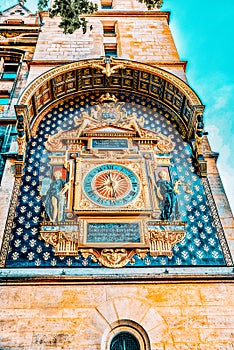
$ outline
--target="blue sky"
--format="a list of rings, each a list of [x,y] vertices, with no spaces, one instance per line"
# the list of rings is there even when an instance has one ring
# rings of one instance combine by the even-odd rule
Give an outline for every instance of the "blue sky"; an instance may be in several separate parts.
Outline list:
[[[226,0],[222,2],[219,0],[164,0],[163,10],[171,12],[171,18],[170,25],[181,60],[188,60],[187,73],[188,81],[192,88],[197,92],[206,108],[204,113],[205,119],[205,128],[209,133],[209,138],[213,151],[221,153],[218,160],[218,166],[220,173],[229,201],[234,213],[234,110],[233,106],[234,86],[234,70],[232,66],[234,54],[234,47],[233,43],[234,33],[234,28],[232,15],[234,12],[234,0]],[[14,0],[7,0],[0,3],[0,10],[9,7],[17,2]],[[28,0],[25,5],[32,11],[36,10],[36,0]]]
[[[228,0],[222,1],[218,0],[164,0],[163,10],[171,11],[171,18],[170,25],[181,60],[188,60],[187,73],[188,81],[191,86],[198,94],[205,106],[205,128],[209,133],[209,140],[213,151],[220,153],[217,164],[233,213],[234,213],[234,112],[233,104],[234,90],[234,72],[233,67],[234,47],[233,43],[234,33],[233,19],[232,15],[234,12],[234,0]]]

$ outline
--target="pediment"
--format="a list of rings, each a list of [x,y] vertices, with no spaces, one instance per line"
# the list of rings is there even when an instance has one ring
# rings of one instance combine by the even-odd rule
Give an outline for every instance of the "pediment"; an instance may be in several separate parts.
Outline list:
[[[171,152],[174,148],[174,143],[171,139],[171,137],[142,128],[139,129],[140,134],[136,135],[138,131],[132,131],[127,128],[123,128],[115,126],[109,126],[107,127],[101,127],[89,129],[86,130],[79,135],[79,127],[64,131],[60,130],[54,135],[49,135],[47,140],[45,144],[46,149],[50,151],[62,151],[64,148],[66,143],[75,144],[81,142],[85,142],[89,139],[97,137],[102,138],[115,138],[117,137],[134,139],[139,142],[143,142],[149,141],[153,144],[157,145],[158,150],[164,153]]]
[[[119,127],[115,125],[111,125],[107,126],[94,128],[91,128],[84,131],[83,134],[88,136],[95,135],[101,135],[105,136],[105,134],[109,136],[113,136],[121,134],[121,136],[125,136],[127,137],[132,136],[132,137],[136,136],[136,131],[126,127]]]
[[[172,141],[170,136],[166,136],[148,129],[144,128],[145,119],[143,115],[139,115],[135,112],[129,113],[122,102],[118,102],[116,103],[101,103],[96,105],[89,110],[89,109],[82,111],[79,116],[74,116],[73,120],[75,127],[66,131],[60,130],[54,135],[48,136],[48,140],[46,142],[46,148],[49,150],[63,149],[67,143],[72,144],[80,144],[88,142],[89,139],[94,138],[125,138],[134,139],[141,144],[149,141],[151,145],[155,144],[159,151],[166,153],[170,152],[174,148],[174,144]]]

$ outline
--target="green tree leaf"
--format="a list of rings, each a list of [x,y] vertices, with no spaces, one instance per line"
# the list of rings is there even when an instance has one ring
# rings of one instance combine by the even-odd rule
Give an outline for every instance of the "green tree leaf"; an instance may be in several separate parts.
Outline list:
[[[76,30],[82,28],[84,35],[87,30],[87,20],[81,16],[88,14],[92,14],[98,10],[98,6],[91,1],[87,0],[55,0],[52,8],[48,8],[49,0],[38,0],[38,7],[39,11],[45,9],[49,11],[49,16],[52,18],[59,15],[61,19],[59,26],[63,30],[66,35],[67,33],[72,34]],[[147,6],[148,10],[152,10],[156,7],[159,8],[162,6],[163,0],[137,0],[141,3],[143,3]],[[90,26],[89,29],[92,30],[92,26]]]

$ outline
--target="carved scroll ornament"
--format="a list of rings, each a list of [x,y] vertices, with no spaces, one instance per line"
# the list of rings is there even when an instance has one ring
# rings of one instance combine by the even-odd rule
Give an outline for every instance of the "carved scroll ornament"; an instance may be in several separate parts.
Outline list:
[[[156,230],[149,230],[148,232],[149,236],[150,248],[150,255],[153,256],[160,256],[158,255],[167,256],[172,256],[173,254],[172,249],[175,244],[181,242],[185,236],[186,231],[178,231]]]
[[[48,135],[45,144],[46,149],[51,152],[56,151],[61,151],[65,145],[66,141],[73,140],[73,143],[81,137],[83,138],[89,136],[95,135],[102,136],[107,136],[108,133],[112,135],[119,132],[123,138],[130,135],[143,145],[149,142],[153,145],[156,145],[159,153],[169,153],[173,150],[175,145],[170,136],[167,136],[144,128],[145,119],[143,116],[139,116],[134,112],[129,114],[125,108],[124,103],[120,102],[114,103],[116,102],[106,103],[97,104],[90,109],[90,111],[83,111],[78,119],[77,115],[74,118],[74,123],[75,127],[73,129],[65,131],[59,130],[55,135]]]
[[[91,248],[87,249],[79,249],[78,232],[74,231],[54,232],[41,232],[41,238],[48,244],[52,245],[55,249],[56,255],[67,256],[67,255],[74,256],[80,253],[84,259],[88,259],[89,256],[93,262],[98,262],[100,265],[111,268],[120,268],[126,266],[128,263],[133,264],[135,263],[134,255],[137,255],[141,260],[145,259],[148,253],[152,256],[172,256],[173,254],[172,249],[175,244],[182,241],[186,232],[182,230],[180,231],[154,230],[148,230],[148,240],[149,248],[137,249],[113,248],[95,249]]]
[[[55,249],[55,251],[56,255],[60,255],[64,256],[69,255],[77,255],[78,253],[78,232],[76,231],[51,231],[45,232],[47,231],[41,231],[40,234],[41,238],[48,244],[52,245]]]
[[[140,259],[144,259],[145,258],[148,251],[148,249],[137,249],[131,250],[129,251],[123,248],[111,249],[107,248],[109,249],[104,249],[100,251],[99,251],[95,249],[81,249],[79,250],[84,258],[86,259],[90,256],[93,261],[96,262],[98,261],[100,264],[106,267],[113,268],[120,268],[125,266],[129,263],[134,263],[135,261],[134,257],[132,256],[137,255]]]

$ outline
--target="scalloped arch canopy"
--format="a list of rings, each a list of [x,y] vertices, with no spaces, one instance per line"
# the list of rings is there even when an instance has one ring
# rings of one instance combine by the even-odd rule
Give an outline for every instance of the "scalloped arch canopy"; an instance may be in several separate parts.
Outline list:
[[[100,59],[91,59],[79,61],[57,67],[52,69],[41,75],[29,84],[23,92],[19,99],[16,111],[17,116],[23,112],[27,133],[30,137],[30,129],[40,114],[51,109],[56,102],[73,95],[98,91],[113,93],[117,91],[126,91],[136,93],[158,101],[170,108],[174,115],[178,125],[182,124],[185,125],[185,132],[182,136],[187,139],[193,137],[196,124],[197,115],[203,113],[204,107],[196,93],[183,81],[174,75],[168,72],[156,67],[128,60],[109,58],[102,58]]]

